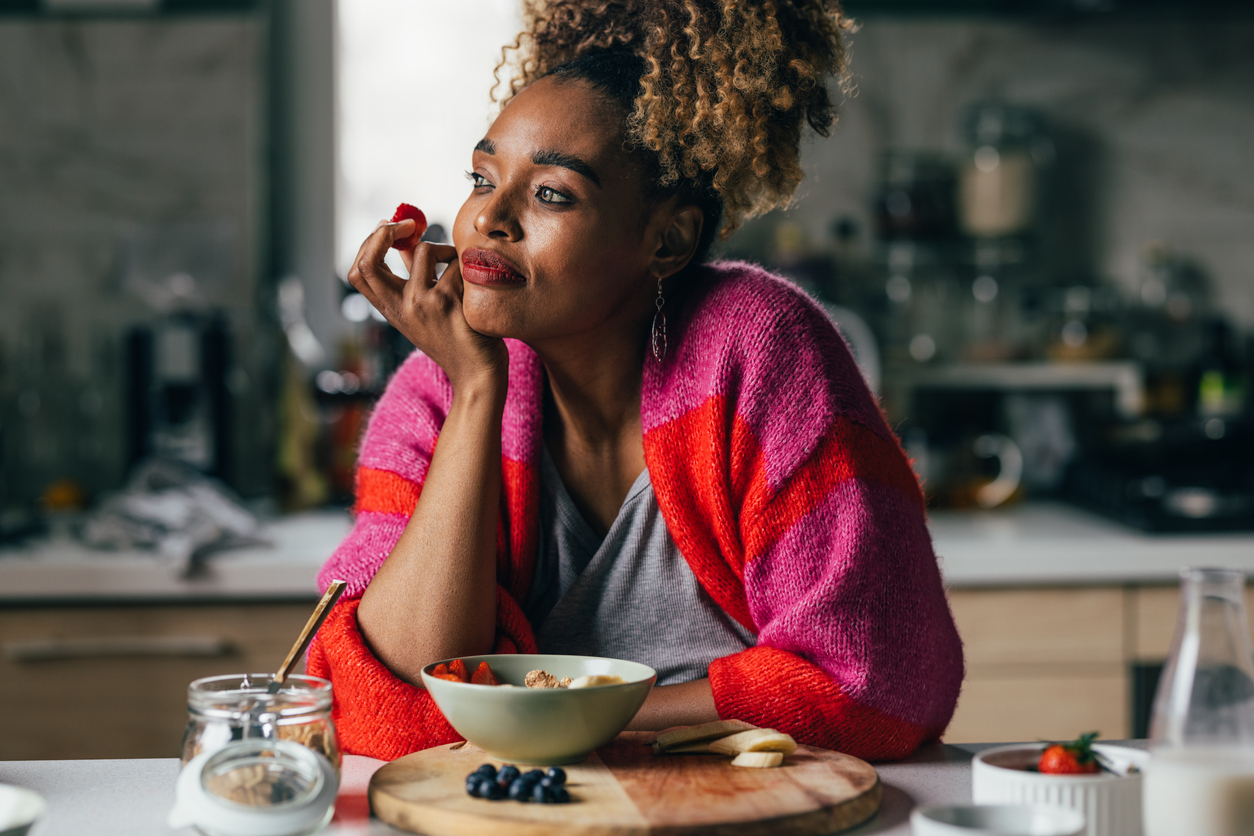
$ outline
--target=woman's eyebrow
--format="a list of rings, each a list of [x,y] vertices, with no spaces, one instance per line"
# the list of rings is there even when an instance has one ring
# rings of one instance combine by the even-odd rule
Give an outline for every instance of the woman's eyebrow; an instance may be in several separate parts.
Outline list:
[[[495,144],[490,139],[484,138],[477,143],[474,149],[476,151],[480,151],[491,155],[495,155]]]
[[[554,150],[543,150],[535,153],[532,158],[533,164],[539,166],[554,166],[563,167],[582,175],[600,188],[601,184],[598,176],[592,168],[580,158]]]

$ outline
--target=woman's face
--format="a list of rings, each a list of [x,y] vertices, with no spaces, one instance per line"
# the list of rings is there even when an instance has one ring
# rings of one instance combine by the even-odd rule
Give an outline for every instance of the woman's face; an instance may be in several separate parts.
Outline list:
[[[467,323],[479,333],[539,342],[611,327],[638,328],[651,313],[656,286],[650,275],[651,258],[657,247],[657,212],[648,211],[637,165],[623,150],[622,116],[612,104],[581,81],[546,78],[519,93],[501,113],[473,152],[472,191],[456,218],[453,235],[465,282],[463,307]]]

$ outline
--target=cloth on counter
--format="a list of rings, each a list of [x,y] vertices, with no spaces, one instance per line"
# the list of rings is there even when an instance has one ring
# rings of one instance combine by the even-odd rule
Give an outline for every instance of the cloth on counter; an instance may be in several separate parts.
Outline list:
[[[104,549],[152,549],[177,569],[190,572],[198,559],[212,552],[235,547],[267,544],[267,540],[259,535],[259,521],[237,501],[225,486],[185,464],[167,459],[153,458],[143,462],[137,467],[123,490],[106,498],[99,507],[85,519],[79,535],[87,545]]]
[[[724,262],[695,268],[686,277],[687,299],[673,299],[671,351],[661,363],[646,355],[641,396],[644,456],[665,525],[703,589],[726,614],[756,636],[756,646],[713,661],[708,674],[718,715],[779,729],[804,742],[875,760],[900,758],[943,733],[955,707],[963,676],[962,652],[927,529],[922,492],[909,464],[868,390],[844,342],[822,310],[794,286],[746,263]],[[399,679],[371,653],[357,626],[357,600],[399,539],[418,500],[441,426],[452,403],[452,386],[437,364],[417,351],[399,369],[373,412],[358,459],[356,526],[319,574],[323,587],[333,578],[347,578],[349,600],[336,606],[311,648],[308,671],[332,679],[336,692],[335,715],[345,751],[389,758],[459,739],[424,689]],[[536,637],[519,604],[528,599],[536,564],[544,368],[523,343],[507,339],[510,367],[502,430],[502,498],[498,532],[497,652],[536,652]]]

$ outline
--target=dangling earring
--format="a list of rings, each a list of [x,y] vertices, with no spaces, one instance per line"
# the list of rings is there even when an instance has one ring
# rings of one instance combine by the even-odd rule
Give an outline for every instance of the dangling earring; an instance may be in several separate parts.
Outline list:
[[[662,291],[663,278],[659,277],[658,284],[658,293],[655,303],[656,312],[652,322],[651,341],[652,353],[660,364],[665,358],[668,349],[666,328],[667,322],[664,310],[665,302]]]

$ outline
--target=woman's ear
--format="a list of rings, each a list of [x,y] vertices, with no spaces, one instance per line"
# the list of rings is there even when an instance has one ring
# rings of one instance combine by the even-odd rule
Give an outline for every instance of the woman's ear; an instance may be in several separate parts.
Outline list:
[[[688,205],[673,210],[658,233],[657,245],[651,260],[651,273],[660,279],[668,277],[680,271],[693,257],[700,239],[704,221],[704,213],[699,207]]]

